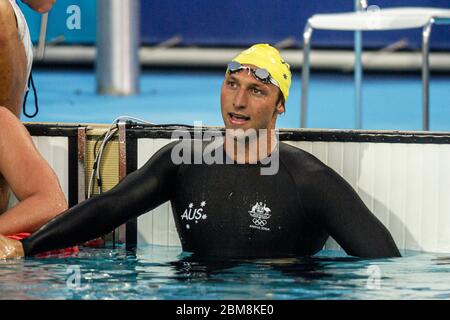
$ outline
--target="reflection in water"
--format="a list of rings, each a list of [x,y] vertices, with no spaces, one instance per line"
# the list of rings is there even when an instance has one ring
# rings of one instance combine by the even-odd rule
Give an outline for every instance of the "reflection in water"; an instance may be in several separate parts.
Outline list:
[[[450,257],[446,256],[442,257],[440,257],[433,259],[432,260],[432,261],[436,261],[436,265],[450,265]]]
[[[343,256],[338,252],[326,251],[315,257],[301,258],[251,260],[239,259],[208,259],[180,252],[180,248],[152,246],[138,250],[134,255],[121,249],[112,250],[102,249],[84,249],[78,254],[71,257],[0,261],[0,299],[7,299],[420,299],[448,299],[450,295],[450,260],[448,256],[433,254],[405,253],[403,258],[366,260]]]
[[[188,280],[192,278],[214,278],[215,275],[235,275],[241,273],[249,277],[253,275],[263,276],[268,278],[275,277],[282,275],[292,277],[292,279],[299,278],[312,280],[332,276],[331,274],[327,274],[323,269],[323,261],[316,258],[299,258],[252,260],[238,259],[210,259],[191,255],[169,263],[173,267],[179,280]]]

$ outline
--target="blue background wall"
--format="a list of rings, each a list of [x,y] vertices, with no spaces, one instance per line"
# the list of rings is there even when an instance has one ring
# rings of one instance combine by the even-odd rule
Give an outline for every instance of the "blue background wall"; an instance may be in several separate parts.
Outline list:
[[[301,34],[308,17],[316,13],[353,11],[353,0],[286,0],[282,1],[268,0],[253,1],[248,0],[234,1],[212,0],[141,0],[142,41],[143,45],[153,45],[179,35],[183,41],[179,45],[218,46],[245,46],[257,42],[275,43],[290,37],[294,38],[296,46],[301,46]],[[96,14],[95,1],[89,0],[58,0],[49,17],[48,41],[64,35],[64,44],[95,44],[95,18]],[[420,47],[421,39],[421,30],[378,32],[365,32],[364,37],[365,48],[380,48],[401,39],[407,39],[409,49],[416,49]],[[317,31],[314,36],[314,46],[319,47],[333,47],[344,48],[351,47],[353,36],[348,32],[331,32]],[[396,6],[429,6],[450,8],[450,1],[444,0],[373,0],[368,3],[382,8]],[[432,34],[431,45],[433,49],[444,50],[450,49],[450,26],[436,26]],[[66,21],[69,16],[66,12],[68,5],[77,4],[81,10],[81,30],[69,30],[66,26]],[[41,16],[24,7],[33,40],[37,41]]]
[[[55,5],[52,9],[49,14],[47,33],[47,41],[51,41],[58,37],[64,36],[64,44],[91,44],[95,43],[96,33],[96,0],[57,0]],[[37,41],[39,37],[41,15],[30,9],[20,1],[17,1],[26,17],[29,26],[30,32],[33,42]],[[74,4],[80,7],[81,17],[81,30],[69,30],[66,25],[67,20],[70,16],[67,12],[67,8]]]

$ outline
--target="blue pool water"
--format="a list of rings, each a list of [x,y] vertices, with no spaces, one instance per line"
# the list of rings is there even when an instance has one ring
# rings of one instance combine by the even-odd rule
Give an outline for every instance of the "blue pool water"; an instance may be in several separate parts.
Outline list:
[[[141,118],[154,123],[178,123],[192,125],[197,121],[209,126],[223,126],[220,110],[220,88],[224,76],[224,72],[188,71],[146,71],[142,73],[140,95],[128,97],[110,97],[97,95],[95,91],[96,85],[94,72],[89,70],[83,71],[55,71],[35,70],[34,75],[40,102],[40,112],[37,117],[30,120],[24,117],[23,121],[42,122],[100,123],[110,123],[118,116],[129,115]],[[402,75],[391,76],[385,75],[366,75],[364,79],[362,120],[364,129],[389,130],[422,130],[422,113],[421,80],[420,76]],[[354,109],[353,105],[354,89],[352,74],[320,74],[314,73],[310,85],[310,106],[307,126],[315,128],[354,128]],[[450,77],[433,75],[430,88],[430,129],[434,131],[450,131]],[[297,71],[293,76],[293,80],[285,114],[279,117],[277,124],[279,128],[298,128],[300,123],[300,75]],[[33,98],[30,94],[28,105],[31,113],[34,107]]]
[[[201,260],[181,252],[179,247],[149,246],[137,250],[135,255],[120,249],[82,249],[80,253],[66,258],[53,257],[49,258],[0,261],[0,299],[143,299],[147,300],[178,299],[244,299],[422,299],[450,299],[450,255],[409,252],[405,252],[403,258],[366,260],[344,256],[340,251],[322,251],[318,256],[310,258],[296,258],[280,260],[256,260],[252,261],[238,260]]]

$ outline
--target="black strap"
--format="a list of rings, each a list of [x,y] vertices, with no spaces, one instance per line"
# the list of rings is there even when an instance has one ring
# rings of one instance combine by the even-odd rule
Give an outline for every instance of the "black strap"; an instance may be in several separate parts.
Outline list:
[[[23,104],[23,112],[26,117],[31,118],[35,117],[38,114],[39,110],[38,100],[36,88],[33,79],[32,72],[30,72],[30,75],[28,81],[28,86],[29,90],[25,93]],[[35,112],[32,114],[31,115],[26,112],[26,105],[28,94],[30,90],[30,83],[31,85],[34,93],[35,105]]]

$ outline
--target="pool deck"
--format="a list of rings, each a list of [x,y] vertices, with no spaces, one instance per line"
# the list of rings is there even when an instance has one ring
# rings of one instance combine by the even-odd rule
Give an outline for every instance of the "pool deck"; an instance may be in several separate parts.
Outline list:
[[[219,71],[166,71],[162,70],[142,72],[140,94],[128,97],[101,96],[96,94],[95,72],[91,70],[74,71],[56,70],[35,70],[34,78],[38,92],[40,112],[33,120],[22,116],[22,120],[26,122],[109,123],[119,116],[128,115],[144,119],[157,124],[174,123],[193,125],[195,120],[209,126],[219,126],[223,124],[220,111],[220,89],[223,79],[223,73]],[[422,120],[422,111],[421,80],[419,75],[398,75],[392,76],[366,75],[364,79],[363,92],[363,129],[376,130],[421,130]],[[351,74],[313,74],[310,85],[308,127],[317,128],[350,129],[354,128],[353,89],[353,79]],[[435,131],[450,131],[450,101],[449,96],[450,76],[431,76],[430,96],[430,130]],[[300,73],[295,71],[285,114],[278,118],[278,128],[298,128],[300,115]],[[34,96],[29,94],[27,109],[30,114],[34,109]]]

